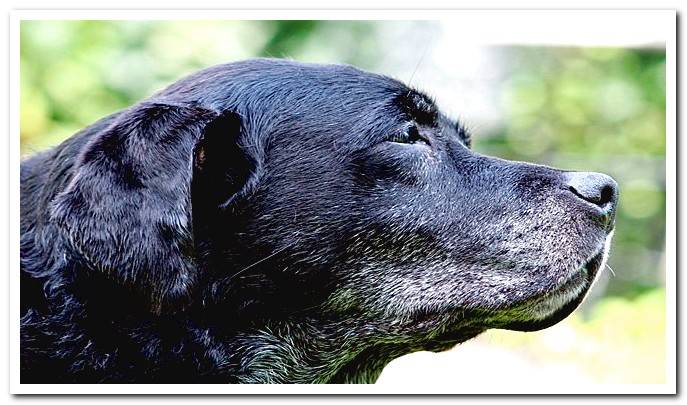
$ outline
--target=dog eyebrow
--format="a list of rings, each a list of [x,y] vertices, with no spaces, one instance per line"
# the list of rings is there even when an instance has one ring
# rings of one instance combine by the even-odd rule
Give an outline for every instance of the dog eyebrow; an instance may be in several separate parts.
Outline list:
[[[472,135],[469,129],[461,122],[461,121],[457,120],[452,123],[459,137],[465,146],[471,149],[472,143]]]
[[[402,112],[407,115],[408,120],[413,120],[420,124],[431,126],[436,126],[438,123],[438,110],[433,100],[428,96],[413,90],[409,90],[402,93],[396,97],[396,104],[400,107]]]

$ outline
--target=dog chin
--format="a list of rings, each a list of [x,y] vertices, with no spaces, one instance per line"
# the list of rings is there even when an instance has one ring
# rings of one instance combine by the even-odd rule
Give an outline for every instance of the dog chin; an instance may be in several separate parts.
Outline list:
[[[597,280],[599,275],[606,266],[612,236],[612,232],[607,238],[601,250],[590,258],[574,275],[554,290],[522,307],[518,311],[520,320],[508,323],[500,328],[519,331],[534,331],[544,329],[554,325],[567,317],[582,303]]]

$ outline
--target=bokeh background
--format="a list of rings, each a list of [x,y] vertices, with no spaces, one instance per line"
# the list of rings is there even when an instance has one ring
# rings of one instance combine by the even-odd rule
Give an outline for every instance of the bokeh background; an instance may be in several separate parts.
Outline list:
[[[421,384],[428,381],[466,384],[500,379],[561,383],[665,383],[665,332],[665,47],[661,42],[630,47],[520,46],[516,44],[483,45],[456,38],[451,25],[440,22],[292,21],[27,21],[21,22],[21,152],[23,156],[53,146],[99,118],[126,107],[192,71],[214,64],[258,56],[293,58],[300,61],[346,63],[395,77],[431,94],[445,111],[464,121],[473,132],[475,151],[510,159],[531,161],[568,169],[606,172],[617,179],[622,191],[610,264],[580,310],[558,325],[535,334],[495,330],[442,354],[416,353],[397,359],[385,369],[378,384]]]

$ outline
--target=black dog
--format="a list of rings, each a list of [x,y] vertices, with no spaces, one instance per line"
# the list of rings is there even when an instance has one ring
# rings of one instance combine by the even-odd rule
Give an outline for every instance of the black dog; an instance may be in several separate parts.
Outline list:
[[[392,79],[347,67],[260,59],[212,67],[189,76],[139,104],[98,121],[55,148],[23,161],[21,168],[21,383],[93,382],[374,382],[384,366],[395,357],[418,350],[443,351],[490,328],[536,330],[552,325],[569,315],[585,296],[606,257],[617,200],[617,184],[607,175],[566,171],[483,156],[471,151],[468,131],[442,114],[428,97]]]

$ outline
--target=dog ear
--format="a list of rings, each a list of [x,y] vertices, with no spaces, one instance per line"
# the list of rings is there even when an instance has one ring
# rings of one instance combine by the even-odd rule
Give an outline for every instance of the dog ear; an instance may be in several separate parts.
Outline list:
[[[198,275],[195,253],[191,213],[191,185],[194,167],[194,149],[203,138],[206,131],[224,132],[213,136],[222,136],[236,143],[241,126],[239,117],[232,113],[220,113],[194,105],[175,105],[149,102],[140,104],[125,112],[110,126],[94,137],[85,148],[77,161],[73,177],[67,187],[51,203],[51,220],[66,231],[73,246],[92,267],[105,273],[108,277],[134,289],[150,300],[152,311],[156,313],[178,309],[188,302],[191,289]]]

